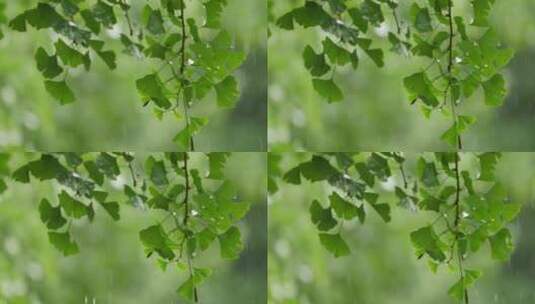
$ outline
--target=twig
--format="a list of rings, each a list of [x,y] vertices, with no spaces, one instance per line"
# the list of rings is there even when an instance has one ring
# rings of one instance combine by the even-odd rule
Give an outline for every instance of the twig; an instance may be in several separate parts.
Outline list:
[[[459,153],[455,153],[455,169],[454,167],[456,182],[456,194],[454,203],[456,210],[455,223],[454,221],[455,227],[455,234],[454,245],[457,245],[457,252],[459,268],[460,275],[460,279],[463,285],[464,301],[465,304],[469,304],[469,300],[468,291],[466,288],[465,283],[464,269],[463,265],[464,259],[458,245],[459,231],[459,226],[461,218],[460,201],[460,193],[461,189],[459,169],[459,162],[460,158]]]
[[[452,0],[448,0],[448,10],[449,30],[448,61],[447,71],[448,73],[448,85],[447,90],[452,90],[452,80],[453,58],[453,41],[454,35],[453,20],[452,9],[453,3],[452,5]],[[455,103],[455,99],[452,92],[450,95],[452,114],[452,116],[457,137],[457,149],[462,151],[462,141],[461,136],[458,129],[458,119],[455,107],[456,107]]]
[[[180,50],[181,58],[180,70],[180,74],[183,79],[184,76],[184,72],[186,64],[185,48],[187,39],[186,32],[185,18],[184,5],[182,5],[180,9],[180,17],[182,36],[181,46]],[[194,144],[194,140],[192,135],[190,132],[190,120],[188,110],[189,104],[188,106],[188,101],[184,99],[184,110],[186,125],[190,139],[189,142],[190,147],[190,151],[195,151]],[[185,84],[182,80],[181,85]]]
[[[188,224],[190,211],[189,200],[190,183],[189,179],[188,162],[188,153],[184,151],[183,160],[183,165],[185,180],[185,194],[183,203],[185,207],[183,223],[184,229],[188,232]],[[194,272],[192,258],[188,249],[187,256],[187,260],[190,276],[190,280],[194,280]],[[193,295],[195,303],[200,303],[199,298],[197,286],[193,285]],[[186,232],[186,238],[189,238],[189,234]]]

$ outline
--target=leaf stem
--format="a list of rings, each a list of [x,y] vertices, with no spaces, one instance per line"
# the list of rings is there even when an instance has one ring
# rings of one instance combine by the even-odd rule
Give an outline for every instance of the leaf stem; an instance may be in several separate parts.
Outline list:
[[[183,165],[185,180],[185,194],[183,203],[185,207],[185,213],[183,221],[183,225],[186,229],[188,224],[189,216],[189,197],[190,185],[189,180],[188,161],[188,157],[189,157],[187,152],[184,152],[183,159]]]
[[[134,189],[135,188],[137,187],[137,181],[135,172],[133,167],[132,162],[128,162],[128,167],[131,174],[131,176]]]
[[[402,163],[399,164],[399,169],[401,173],[402,179],[403,179],[404,189],[407,189],[408,185],[408,181],[406,175],[404,167]]]
[[[456,131],[457,141],[457,150],[462,150],[462,141],[458,126],[458,117],[456,111],[455,96],[454,98],[452,83],[452,71],[454,63],[453,60],[453,41],[454,35],[453,18],[452,9],[453,5],[452,0],[448,0],[448,12],[449,34],[448,57],[448,64],[447,68],[448,76],[448,85],[445,91],[445,100],[448,96],[448,91],[450,91],[450,96],[452,115],[454,126]]]
[[[129,31],[131,38],[134,34],[134,31],[130,16],[129,15],[129,6],[127,2],[126,1],[122,1],[121,4],[121,8],[122,8],[128,25]]]
[[[468,304],[469,302],[468,290],[466,289],[465,282],[464,269],[463,265],[464,259],[460,250],[458,242],[459,234],[459,226],[461,218],[460,201],[460,193],[461,189],[459,169],[459,164],[460,158],[459,153],[455,153],[455,165],[454,169],[456,181],[456,186],[455,203],[454,201],[455,209],[455,223],[454,221],[455,236],[454,243],[457,247],[457,255],[459,267],[460,279],[462,284],[464,296],[464,303]]]
[[[184,6],[183,2],[180,9],[180,18],[182,37],[181,45],[180,50],[181,59],[180,68],[180,74],[182,78],[181,86],[185,85],[183,80],[186,63],[185,48],[187,39],[186,32],[185,17]],[[194,151],[194,139],[190,131],[190,121],[188,107],[189,107],[188,102],[185,98],[184,100],[184,110],[186,125],[186,127],[188,130],[190,140],[189,141],[190,151]]]
[[[398,35],[401,35],[402,31],[396,8],[392,8],[392,12],[395,22]]]
[[[190,183],[188,165],[188,160],[189,156],[187,152],[184,152],[183,159],[183,165],[185,181],[185,194],[183,203],[185,207],[183,223],[184,228],[186,231],[185,237],[189,240],[188,220],[189,222],[190,212],[189,199]],[[194,273],[192,257],[189,251],[189,246],[186,253],[187,255],[187,260],[190,278],[190,280],[194,281]],[[199,299],[198,290],[194,283],[193,286],[193,295],[195,303],[200,303]]]

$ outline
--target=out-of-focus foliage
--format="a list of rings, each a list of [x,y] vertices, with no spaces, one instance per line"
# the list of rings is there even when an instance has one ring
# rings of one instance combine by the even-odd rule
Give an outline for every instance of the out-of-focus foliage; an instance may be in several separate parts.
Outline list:
[[[46,224],[42,222],[44,213],[38,202],[43,198],[55,204],[57,196],[69,186],[46,181],[40,182],[32,177],[30,185],[24,185],[4,177],[8,188],[0,197],[0,299],[0,303],[55,303],[63,302],[82,303],[119,303],[144,302],[169,303],[178,301],[177,288],[189,278],[187,269],[177,269],[176,263],[168,264],[158,258],[147,259],[148,251],[144,251],[140,243],[140,232],[157,223],[165,226],[165,210],[156,208],[148,201],[135,203],[121,192],[128,193],[127,186],[133,186],[129,163],[119,161],[120,174],[104,183],[104,189],[109,192],[108,201],[117,201],[120,208],[120,221],[114,221],[108,208],[94,205],[95,212],[92,225],[85,217],[75,221],[69,219],[68,230],[80,249],[79,254],[65,257],[49,243]],[[201,172],[210,172],[208,178],[220,178],[224,172],[227,179],[237,185],[237,197],[252,204],[246,219],[239,225],[245,250],[235,262],[230,263],[219,258],[220,252],[226,256],[235,255],[235,251],[225,246],[209,246],[203,254],[195,254],[195,267],[207,267],[213,270],[212,277],[199,288],[199,296],[203,303],[237,303],[264,302],[266,298],[266,242],[265,183],[266,179],[265,158],[262,154],[239,153],[228,158],[226,168],[219,172],[221,161],[205,161],[202,153],[190,153],[189,166]],[[132,165],[137,177],[138,186],[141,187],[143,171],[148,168],[152,187],[165,181],[158,160],[162,155],[152,154],[148,155],[137,155]],[[36,155],[12,153],[8,163],[11,171],[34,159]],[[191,223],[195,225],[198,210],[191,210]],[[182,180],[167,174],[170,184]],[[211,188],[211,183],[203,178],[206,191]],[[31,175],[42,166],[32,165]],[[155,159],[144,163],[139,160],[150,159],[152,155]],[[199,181],[194,181],[195,187],[200,186]],[[243,168],[256,168],[249,171]],[[236,292],[228,293],[229,288]]]
[[[321,244],[317,234],[317,227],[311,222],[309,207],[313,200],[327,202],[335,187],[325,183],[313,183],[302,179],[302,185],[296,186],[281,182],[277,183],[278,191],[271,194],[268,203],[270,221],[269,226],[269,303],[347,303],[347,298],[356,303],[455,303],[447,294],[452,283],[458,279],[458,272],[441,267],[436,275],[430,272],[427,265],[414,254],[409,234],[431,222],[436,217],[426,211],[417,211],[409,206],[392,209],[391,220],[387,225],[378,213],[368,212],[364,226],[357,221],[344,222],[342,232],[352,254],[336,259]],[[491,258],[491,249],[488,244],[481,247],[480,251],[470,257],[465,266],[482,270],[484,274],[470,290],[470,303],[530,303],[535,300],[535,294],[531,287],[535,282],[534,258],[535,240],[531,233],[535,202],[535,176],[530,168],[535,167],[535,155],[527,153],[505,153],[496,168],[496,180],[502,184],[510,195],[510,201],[524,203],[524,207],[517,221],[510,225],[515,248],[509,263],[497,264]],[[399,176],[394,179],[390,178],[378,184],[381,201],[396,204],[400,201],[395,192]],[[279,168],[282,173],[300,163],[310,160],[310,153],[295,153],[282,156]],[[406,166],[407,176],[417,178],[417,161],[407,161]],[[463,169],[473,172],[481,170],[477,161],[463,162]],[[416,159],[419,154],[406,153],[406,160]]]
[[[432,114],[431,119],[422,118],[419,108],[409,104],[402,81],[407,75],[425,68],[426,61],[416,57],[399,55],[392,52],[385,52],[384,64],[386,68],[378,69],[373,61],[361,55],[357,72],[348,66],[337,67],[335,80],[345,95],[344,101],[334,104],[328,104],[314,91],[309,72],[304,65],[302,57],[304,44],[318,50],[325,35],[322,31],[306,29],[297,26],[290,32],[282,30],[275,25],[276,18],[302,5],[304,1],[272,1],[269,48],[269,144],[272,151],[294,150],[335,151],[369,150],[444,150],[448,147],[438,139],[451,125],[451,117]],[[464,148],[468,150],[526,150],[535,145],[529,126],[533,123],[533,87],[526,82],[529,77],[529,63],[533,61],[533,42],[531,38],[535,30],[534,5],[532,1],[520,0],[507,3],[496,1],[490,15],[490,25],[496,31],[500,41],[515,50],[516,56],[508,65],[504,74],[509,87],[504,105],[498,109],[483,107],[484,93],[479,91],[469,100],[458,106],[458,113],[473,115],[478,122],[463,134]],[[392,14],[385,14],[386,23],[380,23],[370,34],[377,46],[387,50],[390,46],[388,32],[397,32]],[[453,15],[458,16],[472,16],[474,10],[470,1],[454,1]],[[399,15],[410,21],[410,6],[400,5]],[[345,1],[354,6],[366,1]],[[510,22],[508,16],[515,16],[514,22]]]
[[[164,37],[168,43],[181,42],[176,32],[161,36],[161,25],[169,29],[179,21],[165,19],[162,25],[157,12],[145,7],[143,3],[134,1],[131,8],[127,9],[135,37],[133,36],[123,10],[125,1],[84,1],[79,7],[89,9],[76,15],[77,24],[86,24],[105,45],[98,42],[90,42],[91,56],[79,56],[65,47],[58,47],[61,62],[78,67],[69,69],[68,91],[63,84],[63,77],[44,83],[40,70],[47,79],[58,75],[58,68],[50,51],[58,38],[57,31],[61,32],[63,37],[77,37],[73,32],[54,24],[54,30],[34,30],[45,26],[32,19],[32,9],[20,20],[28,22],[25,34],[2,28],[5,36],[0,42],[0,146],[23,146],[27,149],[48,150],[181,150],[171,139],[186,125],[183,112],[178,119],[172,114],[162,116],[162,108],[143,107],[135,82],[151,73],[160,72],[162,54],[157,37]],[[210,1],[206,6],[187,0],[186,17],[196,17],[204,41],[213,39],[212,30],[202,31],[202,26],[212,29],[221,27],[232,35],[233,41],[225,40],[241,52],[250,54],[236,75],[240,84],[240,98],[234,109],[217,109],[216,98],[220,105],[230,106],[237,94],[236,83],[229,78],[192,107],[188,114],[194,117],[210,116],[210,120],[196,140],[198,148],[204,151],[218,151],[235,150],[254,151],[266,146],[265,99],[265,38],[265,20],[261,18],[266,11],[257,9],[259,1]],[[5,16],[9,21],[31,8],[37,7],[37,1],[6,2]],[[127,37],[133,43],[140,39],[148,46],[143,57],[123,54]],[[53,1],[56,8],[68,16],[67,1]],[[179,10],[179,1],[166,1],[166,10]],[[93,26],[84,19],[95,17],[105,26]],[[92,60],[90,71],[84,71],[80,63],[88,63],[86,59]],[[111,4],[115,5],[114,16],[108,11]],[[70,104],[61,107],[54,99]],[[188,45],[193,42],[188,28]],[[229,3],[222,12],[219,7],[225,3]],[[139,30],[146,27],[142,38]],[[188,65],[195,64],[186,56]],[[159,3],[153,2],[151,7],[159,7]],[[205,16],[209,13],[211,17],[209,22]],[[34,58],[41,64],[36,66]],[[70,103],[75,95],[76,102]]]

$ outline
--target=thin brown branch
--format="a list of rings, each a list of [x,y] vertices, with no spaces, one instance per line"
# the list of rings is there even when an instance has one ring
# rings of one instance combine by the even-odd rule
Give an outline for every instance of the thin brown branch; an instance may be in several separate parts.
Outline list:
[[[181,57],[180,70],[180,76],[184,79],[184,73],[186,65],[186,61],[185,48],[187,39],[185,19],[184,4],[182,4],[180,10],[180,18],[182,37],[181,45],[180,50]],[[187,130],[188,128],[188,134],[190,131],[189,129],[190,127],[189,109],[188,101],[184,98],[183,103],[184,101],[184,110],[186,125]],[[195,150],[194,145],[194,141],[193,137],[190,132],[189,147],[191,152]],[[181,85],[184,85],[184,81],[181,81]]]
[[[469,304],[469,300],[468,291],[465,285],[464,265],[463,267],[464,259],[462,253],[458,244],[459,236],[459,227],[461,219],[460,197],[461,187],[459,170],[459,166],[460,158],[459,153],[455,153],[455,165],[454,169],[456,181],[456,191],[454,204],[455,206],[455,223],[454,221],[455,236],[454,243],[457,247],[457,255],[459,267],[459,271],[460,279],[463,285],[464,301],[465,304]]]
[[[452,9],[453,5],[452,0],[448,0],[448,13],[449,33],[448,56],[448,64],[447,68],[448,78],[448,86],[446,91],[450,90],[451,92],[450,96],[451,104],[452,115],[454,126],[456,131],[457,139],[457,149],[462,151],[462,142],[461,135],[457,132],[459,132],[458,125],[458,117],[456,111],[455,96],[453,95],[452,76],[452,72],[454,63],[453,54],[453,43],[454,35],[453,18]],[[444,97],[447,98],[447,92]]]
[[[188,160],[189,156],[187,152],[184,152],[183,159],[183,165],[185,181],[185,192],[184,199],[183,203],[185,207],[183,223],[183,226],[186,231],[186,238],[189,238],[188,225],[189,220],[190,216],[190,207],[189,200],[191,187],[190,182],[188,164]],[[188,247],[187,258],[188,267],[189,269],[190,279],[193,280],[194,274],[193,264],[192,257],[190,253]],[[199,298],[197,286],[193,285],[193,295],[195,303],[200,303]]]

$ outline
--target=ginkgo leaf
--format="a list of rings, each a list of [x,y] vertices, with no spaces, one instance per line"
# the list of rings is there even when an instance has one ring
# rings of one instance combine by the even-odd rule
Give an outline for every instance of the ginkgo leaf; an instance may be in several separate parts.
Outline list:
[[[466,27],[464,20],[461,16],[456,16],[454,19],[457,29],[463,40],[467,40],[469,39],[467,34]]]
[[[320,77],[326,73],[330,70],[330,66],[326,62],[324,54],[316,54],[311,46],[306,46],[302,56],[304,60],[305,66],[310,72],[312,76]]]
[[[160,107],[165,109],[170,108],[171,104],[166,96],[167,90],[157,74],[149,74],[140,79],[136,80],[136,87],[139,93],[142,97],[144,102],[153,101]]]
[[[391,218],[390,213],[391,212],[390,207],[388,204],[384,203],[380,204],[373,204],[371,205],[374,210],[376,211],[383,220],[383,221],[387,223],[390,222]]]
[[[116,56],[114,52],[112,51],[106,51],[102,50],[104,45],[104,42],[99,40],[91,40],[89,44],[90,44],[91,48],[93,48],[97,54],[105,63],[112,70],[116,68]]]
[[[219,28],[221,25],[221,20],[220,22],[222,12],[225,5],[227,5],[227,0],[209,0],[203,4],[206,10],[206,18],[205,27],[210,28]]]
[[[200,232],[196,235],[197,242],[198,244],[198,248],[203,251],[207,249],[217,237],[217,235],[208,228],[206,228]]]
[[[113,10],[113,7],[109,5],[105,2],[100,0],[98,0],[96,4],[93,6],[92,11],[93,18],[99,23],[103,24],[104,26],[109,28],[113,26],[113,25],[117,23],[117,20]]]
[[[415,231],[411,233],[410,237],[412,242],[414,246],[417,250],[417,254],[425,253],[429,255],[433,259],[439,262],[445,261],[446,256],[442,249],[443,244],[438,237],[431,226],[426,226]]]
[[[81,15],[85,23],[85,24],[93,33],[98,35],[100,33],[101,25],[95,18],[92,11],[88,9],[83,9],[85,10],[80,11],[80,15]]]
[[[509,230],[504,228],[498,232],[494,235],[489,237],[491,248],[492,257],[497,260],[503,261],[508,259],[513,250],[512,237]]]
[[[26,21],[31,25],[37,29],[51,28],[59,23],[64,22],[64,19],[56,11],[52,6],[46,3],[40,2],[36,8],[26,11],[25,16]]]
[[[379,154],[377,153],[372,153],[370,157],[368,158],[367,163],[367,168],[372,172],[379,178],[383,179],[384,180],[389,177],[391,176],[391,172],[390,168],[388,164],[388,160]]]
[[[172,249],[169,245],[169,239],[162,226],[158,225],[154,225],[140,231],[139,236],[141,241],[146,248],[149,255],[155,250],[163,259],[172,260],[175,256]]]
[[[491,6],[494,4],[495,0],[472,0],[471,2],[474,12],[474,18],[471,24],[471,25],[476,26],[480,26],[484,27],[489,25],[488,20],[490,13]]]
[[[487,81],[483,82],[482,85],[484,90],[485,98],[485,103],[490,106],[501,106],[506,95],[505,80],[501,74],[497,74]]]
[[[64,210],[65,214],[74,218],[78,219],[84,216],[88,215],[88,207],[79,201],[74,198],[64,191],[62,191],[58,197],[61,208]]]
[[[120,220],[120,215],[119,210],[120,208],[118,203],[116,202],[100,202],[101,205],[112,218],[116,221]]]
[[[358,215],[359,211],[358,207],[349,202],[341,197],[338,193],[334,192],[329,196],[330,203],[332,208],[335,212],[338,218],[348,220],[352,219]]]
[[[294,28],[294,19],[295,13],[294,11],[290,11],[279,18],[276,22],[277,26],[278,26],[283,29],[289,30],[293,30]]]
[[[293,18],[297,23],[306,28],[315,26],[319,26],[329,22],[331,18],[327,12],[325,12],[321,6],[315,2],[311,1],[306,1],[304,6],[293,11]]]
[[[160,10],[149,8],[151,7],[147,5],[145,8],[148,12],[148,16],[146,18],[146,27],[150,33],[154,34],[155,35],[160,35],[165,33],[164,23],[162,15]]]
[[[192,276],[187,280],[179,287],[177,291],[180,296],[186,299],[191,301],[195,300],[195,288],[203,283],[211,274],[211,270],[209,269],[194,268]]]
[[[44,82],[45,88],[51,96],[58,100],[62,105],[68,104],[74,102],[75,98],[74,94],[65,81],[54,81],[48,80]]]
[[[314,155],[310,161],[303,163],[299,166],[301,174],[308,180],[314,182],[323,180],[327,180],[334,175],[335,175],[339,172],[329,163],[329,161],[324,158],[320,156]]]
[[[227,76],[224,80],[219,83],[215,85],[215,88],[217,96],[217,102],[218,106],[223,107],[233,107],[237,100],[239,95],[238,84],[236,80],[233,76]]]
[[[333,42],[330,38],[326,37],[323,41],[323,48],[324,52],[332,63],[343,66],[351,61],[351,53],[342,47],[339,46]]]
[[[301,182],[301,170],[300,166],[297,166],[289,171],[283,176],[283,180],[291,184],[299,185]]]
[[[190,123],[181,131],[177,134],[173,140],[173,141],[178,143],[182,146],[185,147],[189,147],[190,140],[192,136],[199,132],[201,128],[205,126],[208,122],[206,118],[194,117],[190,117]]]
[[[362,179],[369,187],[373,187],[375,183],[375,177],[369,170],[365,162],[359,162],[355,164],[355,167],[357,171]]]
[[[50,243],[60,251],[65,255],[63,256],[68,256],[73,255],[79,253],[79,249],[77,243],[71,240],[71,235],[67,232],[63,233],[55,232],[49,232],[48,234]]]
[[[226,259],[237,259],[240,253],[243,249],[243,244],[241,240],[241,234],[238,228],[232,227],[224,233],[218,236],[220,247],[221,256]]]
[[[12,176],[14,180],[23,183],[28,183],[30,180],[30,169],[29,165],[24,165],[13,172]]]
[[[88,173],[91,179],[97,183],[98,185],[102,185],[104,181],[104,176],[98,169],[94,161],[90,160],[83,163],[84,166]]]
[[[108,177],[113,179],[120,174],[120,170],[118,165],[117,163],[117,159],[109,153],[102,152],[101,151],[95,160],[95,164],[98,169],[105,175]]]
[[[319,235],[321,244],[336,257],[346,256],[350,254],[350,250],[346,242],[342,238],[339,234],[334,234],[320,233]]]
[[[421,8],[417,3],[413,3],[411,7],[410,12],[412,20],[414,26],[419,32],[423,32],[423,33],[432,31],[433,29],[429,12],[430,11],[426,8]]]
[[[384,16],[383,16],[381,8],[379,4],[371,0],[364,0],[361,5],[360,10],[365,18],[372,24],[376,26],[377,26],[384,21]]]
[[[463,277],[456,282],[448,291],[448,294],[456,300],[459,301],[463,301],[465,297],[465,292],[468,288],[474,284],[477,279],[481,276],[481,272],[473,270],[465,269],[463,275]]]
[[[10,28],[16,31],[23,32],[25,32],[27,28],[26,29],[27,17],[27,12],[25,12],[18,15],[10,21],[8,25],[9,25]]]
[[[57,56],[49,56],[47,52],[41,47],[36,51],[35,58],[37,65],[38,69],[42,74],[46,78],[54,78],[62,73],[63,69],[58,65]]]
[[[230,154],[226,152],[211,152],[213,153],[208,153],[207,155],[209,159],[209,173],[207,177],[207,178],[214,179],[222,179],[224,178],[223,169],[226,162]]]
[[[466,131],[467,127],[475,123],[475,118],[470,116],[465,116],[461,115],[457,117],[457,122],[455,123],[447,130],[442,134],[441,139],[453,146],[457,146],[458,142],[459,136]]]
[[[432,187],[440,185],[437,177],[438,173],[434,162],[427,162],[424,158],[420,158],[418,164],[418,174],[420,178],[424,185],[428,187]]]
[[[61,2],[61,6],[63,10],[63,11],[67,16],[71,17],[78,13],[79,9],[79,7],[74,3],[70,0],[62,0]]]
[[[311,205],[309,209],[311,220],[313,224],[315,224],[320,231],[327,231],[333,229],[337,225],[337,221],[333,218],[331,208],[324,209],[318,201],[314,200]]]
[[[145,162],[145,166],[146,170],[149,175],[151,180],[155,185],[160,186],[164,186],[169,184],[169,182],[167,178],[167,171],[165,165],[163,161],[157,161],[153,156],[149,156]]]
[[[348,12],[354,24],[363,32],[367,32],[368,28],[368,22],[367,20],[362,13],[358,8],[352,8],[348,10]]]
[[[55,43],[56,53],[61,60],[64,64],[72,67],[76,67],[80,65],[84,64],[84,55],[76,50],[68,46],[62,39],[57,39],[59,40]]]
[[[42,198],[39,208],[40,217],[42,222],[46,224],[47,228],[54,230],[62,227],[68,222],[63,217],[61,213],[61,207],[52,207],[48,200]]]
[[[412,101],[418,99],[423,101],[427,105],[433,107],[438,106],[439,102],[435,94],[437,90],[424,72],[419,72],[405,78],[403,82],[405,87],[409,94],[409,99]]]
[[[494,152],[481,153],[478,157],[480,164],[481,171],[479,176],[479,180],[486,181],[493,181],[495,177],[495,168],[502,153]]]
[[[322,97],[326,98],[329,103],[334,102],[340,102],[343,98],[343,94],[339,87],[338,87],[331,78],[326,80],[322,79],[313,79],[313,87]]]

